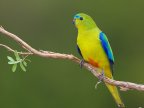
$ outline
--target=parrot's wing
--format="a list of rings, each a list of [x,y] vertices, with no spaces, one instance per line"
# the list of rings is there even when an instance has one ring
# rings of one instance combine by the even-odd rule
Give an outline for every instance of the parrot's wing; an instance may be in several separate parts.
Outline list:
[[[102,31],[99,36],[99,38],[101,41],[102,46],[109,60],[111,66],[112,72],[113,70],[114,58],[112,50],[108,40],[106,36]]]
[[[77,48],[78,52],[81,56],[82,57],[83,57],[79,47],[77,44]]]

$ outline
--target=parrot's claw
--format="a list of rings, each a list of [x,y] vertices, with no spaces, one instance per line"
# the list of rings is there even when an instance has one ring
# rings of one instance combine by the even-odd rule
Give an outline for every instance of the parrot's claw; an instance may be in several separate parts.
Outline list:
[[[102,71],[100,75],[98,77],[99,81],[102,81],[103,80],[105,75],[104,74],[104,70],[102,68]]]
[[[82,68],[85,61],[84,60],[83,58],[80,62],[80,67]]]
[[[98,81],[95,86],[95,89],[97,89],[98,85],[101,83],[104,78],[104,71],[103,69],[101,73],[98,77]]]

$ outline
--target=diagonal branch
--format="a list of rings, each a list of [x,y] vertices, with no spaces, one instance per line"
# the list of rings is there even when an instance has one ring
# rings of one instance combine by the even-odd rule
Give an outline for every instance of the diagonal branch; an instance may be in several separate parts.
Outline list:
[[[20,44],[22,48],[23,48],[29,52],[26,52],[26,53],[35,55],[46,58],[62,59],[66,59],[74,62],[79,64],[80,63],[80,59],[71,54],[64,54],[58,53],[47,51],[39,51],[35,49],[28,44],[16,35],[11,33],[6,30],[1,26],[0,29],[0,33],[4,34],[5,36],[9,37],[13,40]],[[129,82],[122,81],[118,81],[104,77],[103,80],[105,82],[113,85],[118,86],[122,88],[122,90],[127,90],[131,89],[140,91],[144,91],[144,85],[140,84],[133,83]],[[101,75],[98,68],[96,68],[91,65],[87,63],[84,63],[83,66],[88,70],[96,77],[98,78]],[[12,52],[14,51],[14,50],[7,46],[2,44],[0,44],[0,46],[1,46],[7,49]],[[23,54],[22,52],[21,54]]]

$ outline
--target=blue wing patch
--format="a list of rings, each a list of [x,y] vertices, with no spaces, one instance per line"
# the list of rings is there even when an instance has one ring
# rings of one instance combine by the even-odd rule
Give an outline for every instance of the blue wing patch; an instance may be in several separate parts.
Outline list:
[[[112,50],[108,40],[106,36],[102,31],[99,36],[99,37],[101,41],[102,46],[108,58],[110,63],[111,69],[113,71],[114,58]]]

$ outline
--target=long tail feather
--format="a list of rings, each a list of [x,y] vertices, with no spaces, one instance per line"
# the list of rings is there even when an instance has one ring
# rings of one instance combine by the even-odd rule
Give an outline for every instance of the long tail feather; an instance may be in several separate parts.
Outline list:
[[[111,85],[107,83],[105,83],[113,97],[116,102],[118,106],[118,107],[123,108],[125,107],[121,99],[118,91],[116,86]]]

